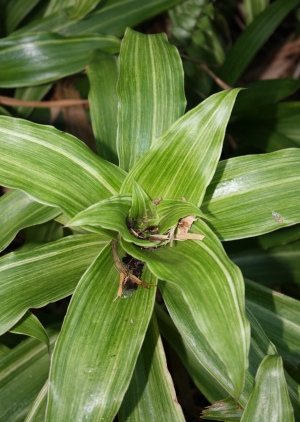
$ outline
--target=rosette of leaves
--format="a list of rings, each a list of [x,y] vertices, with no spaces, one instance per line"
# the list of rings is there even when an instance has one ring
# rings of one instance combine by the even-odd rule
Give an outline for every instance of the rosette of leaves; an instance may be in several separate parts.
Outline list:
[[[259,334],[262,330],[254,317],[246,317],[244,281],[239,269],[226,255],[220,241],[259,235],[299,221],[299,178],[296,174],[300,159],[299,150],[293,149],[257,156],[246,156],[219,162],[226,129],[239,89],[217,93],[186,113],[181,60],[175,47],[169,45],[165,35],[143,35],[127,29],[118,58],[97,52],[87,70],[91,88],[89,98],[93,130],[96,138],[98,155],[94,154],[79,140],[54,128],[8,117],[0,117],[0,183],[12,189],[1,198],[3,239],[2,248],[6,247],[21,228],[37,225],[55,219],[71,229],[59,239],[24,251],[8,253],[0,259],[0,333],[11,331],[36,337],[51,347],[55,343],[50,362],[46,358],[47,348],[43,348],[43,377],[36,369],[37,342],[32,340],[27,350],[3,351],[2,366],[5,370],[1,384],[5,406],[13,388],[18,401],[22,399],[25,377],[17,376],[19,367],[31,368],[35,382],[20,409],[6,410],[7,415],[27,416],[27,420],[113,420],[117,412],[119,420],[163,420],[184,420],[165,361],[164,352],[159,333],[160,323],[164,327],[160,311],[153,311],[158,288],[169,314],[169,335],[173,331],[185,348],[187,368],[198,368],[193,374],[208,380],[203,390],[212,401],[231,397],[236,405],[246,406],[250,398],[252,407],[259,394],[252,393],[253,387],[253,356],[257,358],[256,369],[265,356],[265,351],[250,354],[250,322]],[[30,310],[69,296],[72,296],[61,330],[50,336]],[[290,401],[281,366],[274,360],[282,386],[277,403],[290,409]],[[287,201],[293,191],[295,202]],[[124,294],[130,281],[130,294]]]

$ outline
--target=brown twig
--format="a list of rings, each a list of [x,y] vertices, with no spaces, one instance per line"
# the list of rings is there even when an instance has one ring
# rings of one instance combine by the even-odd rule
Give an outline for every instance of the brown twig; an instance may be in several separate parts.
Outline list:
[[[65,107],[69,107],[81,105],[88,106],[89,103],[88,100],[83,99],[79,100],[80,99],[71,99],[51,101],[29,101],[17,99],[5,96],[0,96],[0,104],[10,106],[20,106],[27,107],[44,108]]]
[[[200,65],[200,66],[215,82],[215,83],[223,89],[225,90],[229,90],[233,88],[231,86],[227,84],[218,77],[217,76],[205,63],[199,60],[192,57],[188,56],[184,54],[181,54],[181,57],[194,62]]]

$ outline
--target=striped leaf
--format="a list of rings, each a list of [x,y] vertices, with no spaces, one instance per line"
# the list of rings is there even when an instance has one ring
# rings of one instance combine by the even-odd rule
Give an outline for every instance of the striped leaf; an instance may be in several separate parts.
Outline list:
[[[91,51],[98,49],[110,53],[117,53],[119,49],[119,40],[115,37],[107,35],[85,35],[70,37],[66,37],[52,33],[46,33],[42,32],[23,35],[15,35],[0,40],[0,59],[1,63],[0,72],[0,87],[6,88],[28,86],[43,84],[81,71],[89,63]]]
[[[293,367],[297,368],[300,358],[300,340],[298,335],[300,323],[300,302],[283,294],[267,288],[247,279],[245,284],[246,290],[246,304],[261,325],[268,337],[274,344],[279,353],[286,362],[290,363]]]
[[[300,149],[288,149],[267,154],[239,157],[220,162],[213,178],[206,192],[201,209],[209,220],[209,224],[222,240],[233,240],[261,234],[300,222],[299,208],[300,204],[300,176],[299,172],[300,158]]]
[[[93,11],[83,19],[79,21],[69,19],[69,14],[71,10],[67,7],[74,4],[74,0],[52,0],[53,7],[47,18],[38,19],[18,30],[18,34],[43,31],[57,32],[66,35],[90,34],[93,33],[106,34],[118,36],[123,36],[124,32],[127,27],[134,27],[148,19],[161,13],[179,3],[182,0],[148,0],[146,3],[139,0],[107,0],[102,2],[97,9]]]
[[[34,225],[43,223],[56,217],[61,212],[57,209],[43,205],[36,202],[26,194],[23,191],[13,190],[8,192],[0,198],[0,251],[6,248],[11,242],[19,231],[24,228]]]
[[[27,311],[24,315],[9,331],[13,333],[21,334],[35,338],[46,344],[48,348],[50,347],[49,338],[47,333],[45,329],[36,316],[29,311]]]
[[[234,85],[259,50],[265,43],[285,17],[298,5],[298,0],[278,0],[267,7],[247,28],[238,39],[229,52],[226,57],[226,59],[219,73],[220,78],[230,85]]]
[[[114,265],[110,244],[99,255],[82,278],[72,298],[63,327],[54,351],[50,373],[50,381],[46,421],[63,420],[82,420],[87,418],[92,421],[106,420],[111,422],[117,412],[129,384],[152,312],[156,292],[154,288],[147,289],[139,288],[131,297],[126,299],[120,298],[115,301],[119,282],[119,274]],[[150,282],[153,278],[149,273],[142,278]]]
[[[71,217],[87,207],[93,203],[117,193],[124,178],[124,171],[94,155],[83,143],[76,138],[52,127],[39,125],[23,120],[0,116],[0,145],[1,149],[0,162],[0,183],[5,186],[22,189],[39,202],[58,207]]]
[[[70,19],[79,20],[81,19],[93,10],[101,0],[83,0],[85,1],[79,0],[75,0],[74,8],[73,9],[71,14],[70,15]]]
[[[235,99],[239,91],[238,90],[226,91],[213,95],[178,120],[154,143],[152,147],[139,161],[132,169],[123,183],[122,192],[127,193],[131,191],[134,179],[143,188],[151,198],[178,199],[183,198],[200,206],[206,188],[214,173],[221,153],[225,131]]]
[[[48,376],[50,361],[50,356],[46,345],[33,338],[31,338],[22,342],[8,353],[8,354],[0,359],[0,414],[1,421],[10,422],[23,421],[29,409]],[[49,333],[50,342],[52,348],[57,338],[57,332],[52,329]]]
[[[181,408],[177,401],[175,392],[172,380],[167,368],[167,364],[162,342],[159,333],[157,322],[154,315],[150,322],[142,348],[138,358],[130,384],[123,401],[118,417],[118,422],[128,421],[135,422],[157,420],[161,420],[162,416],[167,421],[181,422],[185,421]]]
[[[284,374],[281,356],[271,355],[265,357],[260,366],[256,375],[254,388],[249,401],[246,406],[240,422],[249,422],[258,421],[265,422],[273,421],[280,422],[293,422],[295,421]]]
[[[217,238],[203,222],[199,221],[193,224],[193,231],[204,234],[205,238],[202,242],[196,241],[178,242],[175,247],[164,247],[154,251],[141,250],[126,242],[122,242],[124,249],[130,254],[146,262],[150,270],[162,281],[159,286],[171,316],[181,334],[193,352],[205,367],[233,397],[238,397],[243,388],[248,361],[248,351],[250,339],[249,324],[245,317],[244,286],[240,271],[227,257]]]
[[[119,73],[118,68],[118,63],[116,57],[98,51],[94,54],[90,63],[87,68],[87,73],[90,85],[89,98],[89,102],[93,132],[95,137],[97,152],[103,158],[115,164],[118,164],[118,158],[116,148],[117,126],[117,110],[118,104],[116,88]]]
[[[71,294],[83,273],[99,252],[107,243],[109,239],[102,236],[88,235],[78,235],[64,238],[41,247],[37,247],[27,252],[11,253],[6,255],[0,259],[0,301],[1,305],[0,324],[0,334],[4,333],[20,320],[29,308],[38,308],[43,306],[50,302],[54,302]]]
[[[185,99],[183,85],[183,70],[178,50],[169,44],[165,34],[146,35],[127,29],[123,41],[119,59],[120,73],[118,84],[118,120],[117,147],[120,166],[127,171],[137,162],[163,132],[184,113],[185,105]]]
[[[24,422],[40,422],[44,420],[47,402],[48,384],[48,380],[47,380],[34,401],[28,413]]]

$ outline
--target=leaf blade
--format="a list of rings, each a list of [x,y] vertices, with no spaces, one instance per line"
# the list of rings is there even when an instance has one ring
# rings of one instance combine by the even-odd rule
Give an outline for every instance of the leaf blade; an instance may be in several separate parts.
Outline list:
[[[264,358],[259,368],[256,376],[254,389],[246,406],[240,422],[249,422],[255,420],[266,421],[275,420],[281,422],[294,422],[293,409],[289,397],[286,382],[284,375],[281,357],[276,355],[269,355]],[[272,391],[272,395],[270,395],[270,391]]]
[[[46,420],[50,421],[56,420],[57,416],[68,419],[74,415],[75,419],[88,417],[92,420],[99,421],[102,417],[106,420],[112,420],[118,409],[128,386],[153,308],[155,295],[155,289],[138,289],[131,298],[113,301],[116,294],[119,278],[112,258],[111,245],[107,245],[100,254],[85,274],[73,296],[62,331],[54,351],[50,373],[50,380]],[[100,269],[103,275],[102,282],[99,287],[98,276]],[[84,319],[81,314],[84,310],[88,310]],[[124,350],[126,350],[126,364],[124,364]],[[69,398],[76,396],[76,401]],[[62,371],[63,366],[66,370]]]
[[[176,48],[170,45],[165,34],[146,35],[127,29],[123,40],[119,58],[120,73],[117,90],[118,94],[118,120],[117,147],[120,166],[127,171],[137,162],[163,132],[184,113],[185,105],[185,99],[183,85],[183,70],[179,54]]]
[[[165,420],[177,422],[185,421],[181,408],[176,399],[176,394],[171,377],[168,371],[166,359],[162,343],[159,334],[157,322],[153,314],[148,328],[142,348],[140,352],[130,384],[117,417],[120,422],[129,420],[133,422],[139,422],[142,420],[159,420],[163,414]]]
[[[160,279],[166,281],[160,283],[160,289],[171,316],[180,332],[193,352],[200,360],[205,368],[214,375],[227,391],[234,397],[238,397],[243,387],[245,373],[248,365],[247,358],[250,339],[249,325],[244,314],[244,302],[243,281],[238,268],[234,266],[224,253],[216,238],[203,222],[195,222],[193,228],[196,232],[205,234],[204,242],[186,241],[178,244],[173,248],[167,247],[161,248],[154,254],[149,251],[141,251],[128,243],[122,242],[123,246],[128,253],[146,262],[150,270]],[[226,305],[231,309],[226,313],[225,309]],[[212,268],[214,268],[213,274],[209,276]],[[188,276],[190,282],[185,282]],[[218,351],[218,356],[214,354]]]
[[[3,185],[21,189],[40,202],[59,207],[70,217],[93,203],[117,193],[124,177],[124,172],[117,167],[96,156],[80,141],[76,138],[52,127],[35,124],[27,121],[0,116],[1,151],[0,164],[0,180]]]
[[[79,235],[68,237],[44,246],[36,248],[27,252],[8,254],[0,259],[0,298],[2,311],[0,317],[0,332],[3,333],[12,327],[25,313],[30,308],[38,308],[56,300],[70,295],[74,289],[80,277],[101,249],[110,239],[93,235]],[[22,287],[22,295],[19,294]]]
[[[254,236],[299,222],[300,177],[298,172],[300,161],[300,149],[288,149],[273,153],[233,158],[219,163],[217,170],[206,192],[201,209],[209,220],[210,224],[221,239],[226,240],[238,239],[242,237]],[[293,196],[293,201],[289,200]],[[275,215],[279,214],[280,218]]]
[[[81,71],[89,61],[90,52],[95,49],[100,49],[112,53],[118,52],[119,46],[119,41],[116,37],[105,35],[83,35],[75,37],[66,37],[52,33],[31,33],[33,34],[14,35],[0,41],[0,59],[2,64],[0,70],[0,86],[4,88],[30,86],[44,84]]]
[[[8,192],[0,198],[0,205],[1,209],[0,218],[0,252],[7,247],[11,242],[20,230],[33,225],[43,223],[54,218],[60,214],[60,210],[42,205],[34,201],[27,195],[23,192],[17,190]]]
[[[189,201],[199,205],[202,201],[206,187],[211,179],[219,159],[226,127],[234,102],[239,89],[216,94],[212,96],[178,120],[156,141],[152,147],[139,161],[129,173],[122,186],[121,192],[126,193],[130,192],[134,179],[152,199],[160,197],[170,199],[177,199],[184,197]],[[195,180],[198,181],[195,187]]]

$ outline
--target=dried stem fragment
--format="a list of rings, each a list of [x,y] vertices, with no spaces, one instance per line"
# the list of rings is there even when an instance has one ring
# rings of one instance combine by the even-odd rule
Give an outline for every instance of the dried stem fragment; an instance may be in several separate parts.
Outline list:
[[[153,284],[144,282],[137,277],[129,270],[122,263],[119,258],[117,251],[117,241],[113,240],[112,241],[112,249],[114,262],[117,269],[120,273],[120,280],[119,287],[116,299],[122,296],[123,289],[126,278],[129,278],[131,282],[132,282],[147,288],[150,286],[156,286],[156,284]]]

